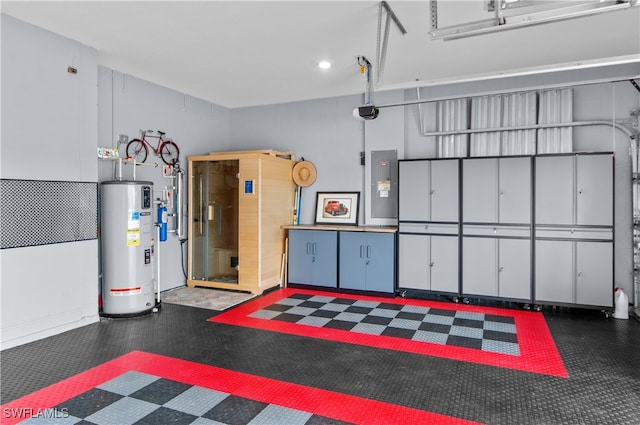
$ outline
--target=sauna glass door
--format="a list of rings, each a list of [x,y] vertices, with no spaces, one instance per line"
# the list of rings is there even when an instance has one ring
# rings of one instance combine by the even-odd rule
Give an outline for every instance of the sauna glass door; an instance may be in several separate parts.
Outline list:
[[[192,280],[214,281],[229,283],[238,283],[238,185],[239,160],[222,160],[192,162],[192,189],[190,206],[192,231],[190,240]]]

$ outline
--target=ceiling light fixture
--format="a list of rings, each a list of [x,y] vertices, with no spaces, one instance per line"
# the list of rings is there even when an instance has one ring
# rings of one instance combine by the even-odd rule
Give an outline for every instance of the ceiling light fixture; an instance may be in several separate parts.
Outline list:
[[[318,63],[318,67],[321,69],[325,70],[330,68],[331,67],[331,63],[327,61],[321,61]]]

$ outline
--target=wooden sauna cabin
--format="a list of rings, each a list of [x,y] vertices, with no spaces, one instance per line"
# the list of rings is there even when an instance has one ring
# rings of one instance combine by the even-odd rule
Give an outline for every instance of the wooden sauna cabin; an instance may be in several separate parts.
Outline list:
[[[281,226],[291,224],[294,206],[295,186],[292,177],[292,170],[295,163],[292,153],[267,150],[252,151],[214,152],[207,155],[188,157],[188,274],[187,285],[191,287],[198,286],[243,291],[261,295],[266,289],[281,285],[286,232]]]

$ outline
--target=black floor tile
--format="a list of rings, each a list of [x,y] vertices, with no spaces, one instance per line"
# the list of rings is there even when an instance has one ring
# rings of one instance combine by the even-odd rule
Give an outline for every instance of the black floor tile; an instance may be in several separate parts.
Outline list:
[[[164,379],[160,379],[129,395],[130,397],[156,404],[161,405],[167,402],[187,390],[191,386],[186,384]]]
[[[207,322],[216,313],[209,310],[166,304],[155,314],[129,319],[103,319],[97,323],[4,351],[0,355],[2,403],[6,403],[135,350],[139,350],[335,392],[366,398],[493,425],[534,425],[593,424],[632,425],[640,423],[640,321],[606,318],[598,311],[544,307],[543,314],[570,377],[563,378],[391,350],[343,343],[223,324]],[[100,405],[114,401],[102,398],[98,389],[83,394],[90,401],[74,400],[63,405],[86,413],[92,410],[91,401]],[[329,419],[312,417],[309,424],[337,424]],[[430,314],[452,315],[453,310],[431,308]],[[485,315],[485,320],[503,322],[506,317]],[[260,402],[247,416],[265,407]],[[488,333],[502,342],[500,332]],[[397,309],[398,304],[377,307]],[[311,297],[306,294],[299,294],[303,301]]]
[[[240,397],[233,396],[229,396],[208,412],[201,416],[205,418],[231,425],[243,425],[247,424],[264,409],[267,407],[267,404]]]

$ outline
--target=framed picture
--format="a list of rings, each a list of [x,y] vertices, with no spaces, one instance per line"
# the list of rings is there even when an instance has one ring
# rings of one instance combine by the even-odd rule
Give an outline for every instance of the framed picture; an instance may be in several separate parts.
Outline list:
[[[358,225],[359,192],[317,192],[316,207],[315,224],[350,225]]]

